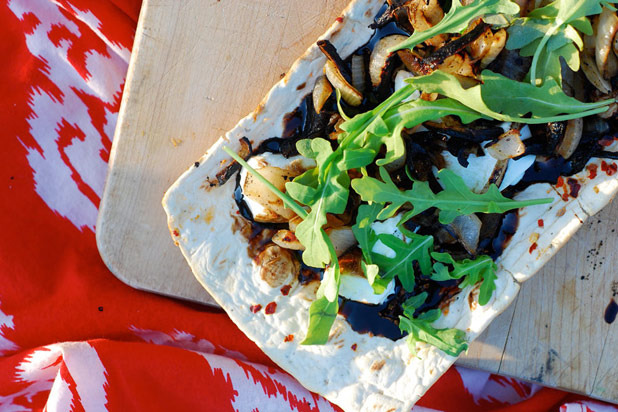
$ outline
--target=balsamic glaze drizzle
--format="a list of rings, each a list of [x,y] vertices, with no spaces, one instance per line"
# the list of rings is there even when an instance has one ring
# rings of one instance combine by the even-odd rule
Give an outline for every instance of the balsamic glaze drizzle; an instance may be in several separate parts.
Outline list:
[[[428,299],[417,311],[415,315],[437,308],[454,295],[461,280],[445,282],[434,282],[417,272],[415,290],[411,293],[404,290],[397,278],[395,292],[381,305],[366,304],[339,297],[339,312],[356,332],[382,336],[395,341],[406,335],[399,330],[399,317],[402,313],[402,303],[410,297],[423,292],[428,292]],[[487,135],[493,136],[501,133],[501,129],[489,126],[481,121],[473,123],[482,128],[473,132],[442,131],[432,129],[407,138],[406,145],[409,157],[401,170],[392,173],[395,181],[401,180],[401,187],[411,186],[406,169],[416,180],[429,180],[432,187],[437,184],[430,170],[433,160],[432,156],[440,156],[439,152],[446,149],[459,157],[462,164],[466,163],[470,148],[487,139]],[[527,154],[537,154],[537,160],[526,172],[519,183],[503,191],[504,196],[511,197],[533,184],[540,183],[555,184],[560,176],[569,176],[581,171],[592,157],[618,158],[618,153],[604,151],[604,147],[598,143],[603,136],[597,133],[586,132],[580,145],[571,158],[565,159],[552,153],[554,145],[549,144],[546,135],[537,131],[536,135],[526,142]],[[330,119],[338,112],[334,96],[330,98],[319,115],[314,112],[311,92],[303,100],[299,107],[285,116],[283,136],[266,139],[253,151],[253,155],[268,153],[281,154],[287,158],[297,155],[296,143],[302,139],[328,136],[334,129]],[[517,230],[519,219],[517,210],[501,214],[481,215],[482,225],[478,253],[488,255],[495,260],[500,256]],[[350,116],[373,109],[381,101],[380,96],[393,91],[393,82],[389,81],[380,91],[368,86],[360,106],[352,107],[342,102],[343,109]],[[367,56],[381,38],[393,34],[410,35],[392,21],[383,25],[377,24],[375,33],[368,42],[357,50],[354,54]],[[263,228],[278,229],[286,228],[287,224],[267,224],[255,222],[250,209],[243,198],[239,173],[237,177],[234,198],[238,206],[240,215],[251,222],[255,229]],[[297,253],[302,266],[297,279],[303,286],[321,280],[324,270],[308,267],[302,263],[301,253]],[[431,218],[431,210],[416,218],[425,220],[419,233],[429,234],[442,227],[437,223],[426,224]],[[611,324],[618,314],[618,304],[612,299],[605,312],[604,320]],[[447,250],[457,257],[467,254],[463,247],[436,243],[437,250]],[[437,134],[444,134],[444,147],[431,147]],[[349,66],[351,56],[343,62]],[[415,153],[416,157],[411,160],[410,153]],[[425,138],[426,142],[414,143]],[[386,4],[379,15],[386,9]]]

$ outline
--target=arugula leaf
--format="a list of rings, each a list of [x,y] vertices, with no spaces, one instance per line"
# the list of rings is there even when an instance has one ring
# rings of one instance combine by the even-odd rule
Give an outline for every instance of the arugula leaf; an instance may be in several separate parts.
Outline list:
[[[327,243],[329,255],[332,263],[324,272],[323,278],[319,287],[316,293],[316,299],[311,304],[309,313],[310,317],[308,330],[305,339],[300,343],[304,345],[320,345],[324,344],[328,341],[329,333],[336,318],[339,307],[338,300],[338,296],[340,281],[340,268],[337,256],[332,244],[329,239]]]
[[[437,261],[434,265],[434,272],[431,277],[432,280],[441,281],[453,279],[459,279],[465,276],[464,281],[458,286],[462,289],[468,286],[472,286],[482,281],[479,293],[479,304],[483,306],[488,303],[495,289],[496,272],[497,267],[493,260],[488,256],[480,256],[473,260],[468,259],[458,262],[453,259],[448,253],[441,253],[435,252],[430,255]],[[443,264],[448,264],[453,266],[453,271],[449,272],[448,268]]]
[[[486,15],[500,14],[513,15],[519,13],[519,6],[515,3],[509,0],[477,0],[466,6],[462,6],[459,0],[453,0],[450,10],[446,13],[441,21],[433,27],[423,31],[415,31],[407,40],[389,49],[389,53],[406,48],[411,50],[419,44],[437,35],[447,33],[460,33],[468,27],[470,22],[476,18]]]
[[[614,99],[591,103],[584,103],[565,94],[555,81],[550,79],[541,87],[516,81],[486,69],[481,75],[481,84],[464,89],[456,77],[448,73],[436,71],[429,75],[409,78],[405,82],[427,93],[439,93],[457,101],[471,109],[486,116],[497,120],[521,123],[538,124],[573,119],[603,112],[607,110],[609,104],[613,103]],[[531,118],[521,117],[529,113]]]
[[[339,214],[343,212],[347,203],[350,181],[347,171],[353,168],[361,168],[371,163],[375,158],[381,146],[386,144],[388,148],[398,147],[403,148],[402,129],[415,126],[429,120],[433,120],[449,115],[458,115],[466,124],[483,116],[460,103],[450,99],[442,99],[437,102],[418,100],[402,103],[416,90],[411,86],[406,86],[396,92],[372,111],[360,114],[343,123],[340,127],[344,132],[340,137],[339,146],[333,151],[329,141],[322,139],[302,140],[297,143],[297,148],[302,155],[315,159],[317,164],[316,169],[311,169],[286,184],[286,191],[295,200],[310,207],[310,213],[297,227],[296,236],[304,247],[303,260],[307,265],[314,267],[323,267],[330,262],[325,235],[320,232],[325,223],[327,213]],[[380,164],[389,162],[404,154],[404,150],[394,150]]]
[[[437,309],[430,310],[414,318],[414,311],[423,304],[427,297],[427,293],[424,292],[407,300],[403,305],[404,315],[400,317],[399,329],[403,332],[407,332],[408,336],[407,341],[409,349],[412,354],[416,354],[416,342],[424,342],[434,346],[448,354],[455,357],[468,348],[465,331],[455,329],[437,329],[430,324],[435,321],[441,316],[441,311]]]
[[[339,309],[338,301],[331,302],[325,297],[321,297],[312,302],[309,312],[310,320],[308,331],[305,338],[301,343],[304,345],[324,345],[328,340],[329,333],[336,316]]]
[[[358,208],[356,224],[351,228],[354,234],[363,255],[361,262],[361,266],[364,273],[373,289],[376,294],[384,293],[391,279],[385,280],[379,275],[380,267],[374,263],[372,250],[378,239],[377,235],[371,227],[372,223],[376,221],[376,217],[382,208],[382,206],[376,203],[371,204],[363,204]]]
[[[433,249],[433,237],[418,235],[408,231],[400,227],[406,238],[410,240],[409,243],[393,235],[387,234],[380,234],[376,236],[383,244],[395,252],[395,257],[391,258],[377,253],[372,253],[373,260],[378,266],[382,272],[381,276],[384,281],[389,282],[396,276],[398,277],[406,291],[413,291],[415,285],[414,266],[414,262],[418,262],[422,273],[427,274],[431,273],[431,261],[430,254]]]
[[[556,0],[543,7],[533,10],[527,17],[517,19],[509,29],[509,38],[506,45],[507,49],[521,49],[520,54],[524,56],[533,56],[529,77],[533,85],[553,79],[557,84],[561,84],[562,80],[559,57],[563,57],[573,71],[577,71],[580,65],[578,49],[583,51],[583,41],[578,31],[591,36],[593,32],[590,21],[585,17],[601,13],[603,4],[608,3],[615,3],[615,1],[593,0]]]
[[[367,264],[373,264],[371,250],[377,240],[377,236],[370,226],[376,219],[378,214],[382,208],[382,206],[376,203],[364,204],[358,208],[356,223],[352,226],[352,230],[362,252],[364,260]]]
[[[231,149],[223,145],[223,150],[231,156],[236,161],[245,168],[270,190],[280,198],[286,207],[294,211],[300,218],[306,218],[307,212],[301,207],[288,195],[281,191],[268,180],[247,163],[244,159]]]
[[[324,243],[331,265],[324,273],[324,277],[316,294],[316,300],[310,305],[310,320],[307,335],[301,344],[309,345],[314,344],[325,344],[328,339],[329,333],[338,311],[338,294],[340,282],[340,267],[334,247],[324,230],[320,228],[317,234]],[[303,224],[309,217],[308,213],[301,207],[287,194],[282,192],[253,168],[241,157],[229,148],[224,146],[223,150],[244,167],[281,199],[287,207],[291,209],[300,217],[304,219]],[[323,143],[319,142],[314,145],[302,147],[304,154],[316,158],[319,163],[322,155],[314,150],[324,149]]]
[[[385,169],[380,168],[379,173],[383,181],[367,176],[352,180],[352,187],[361,197],[365,201],[388,204],[378,215],[378,219],[385,219],[394,215],[404,204],[409,203],[414,208],[403,216],[402,222],[432,207],[437,207],[440,211],[439,219],[441,223],[446,224],[450,223],[458,216],[479,212],[484,213],[503,213],[509,210],[532,205],[551,203],[552,199],[543,199],[516,201],[505,197],[501,194],[496,186],[492,184],[487,192],[482,194],[476,194],[467,187],[463,179],[448,169],[444,169],[438,172],[437,178],[445,189],[434,195],[427,182],[414,181],[412,189],[406,190],[400,190],[393,182]]]
[[[338,162],[332,162],[333,151],[330,142],[321,138],[309,140],[302,140],[297,143],[297,148],[303,156],[315,159],[318,171],[326,167],[330,170],[326,176],[327,184],[320,184],[320,176],[312,169],[304,173],[293,181],[286,184],[286,190],[292,197],[300,202],[311,206],[311,211],[297,227],[296,236],[306,249],[303,253],[303,261],[308,265],[314,267],[323,267],[330,262],[327,237],[322,228],[326,223],[326,213],[343,213],[347,204],[350,179],[343,166],[341,158]],[[371,163],[371,159],[365,157],[367,164]]]
[[[418,235],[400,227],[408,242],[390,234],[376,234],[371,227],[382,207],[380,204],[374,203],[370,205],[362,205],[359,210],[356,224],[352,228],[363,254],[363,269],[375,293],[383,293],[390,281],[396,276],[400,279],[403,287],[408,291],[413,291],[415,283],[414,270],[414,262],[418,262],[423,274],[429,274],[431,270],[431,261],[430,254],[433,249],[433,237]],[[395,257],[388,257],[372,251],[378,240],[395,253]]]

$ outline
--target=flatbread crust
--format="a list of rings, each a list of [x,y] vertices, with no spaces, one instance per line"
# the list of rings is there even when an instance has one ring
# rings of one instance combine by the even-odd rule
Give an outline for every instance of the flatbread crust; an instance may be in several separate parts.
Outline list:
[[[268,137],[282,135],[284,115],[300,104],[305,95],[311,92],[317,77],[321,76],[325,58],[316,46],[312,46],[292,67],[286,76],[274,87],[255,111],[240,121],[238,125],[215,143],[198,163],[183,174],[168,191],[163,200],[172,237],[189,263],[196,277],[242,331],[279,365],[299,380],[305,387],[322,395],[347,411],[407,411],[456,359],[429,345],[417,344],[418,356],[410,355],[405,338],[395,342],[388,339],[355,332],[341,316],[337,317],[327,344],[322,346],[300,346],[308,325],[308,309],[315,295],[315,286],[301,286],[294,275],[281,281],[292,286],[289,295],[283,295],[278,287],[271,287],[260,277],[260,269],[247,252],[248,241],[242,232],[244,221],[236,214],[237,208],[233,198],[235,178],[220,186],[212,185],[215,176],[231,159],[220,149],[224,144],[235,150],[240,150],[239,138],[246,136],[255,146]],[[588,216],[596,212],[609,202],[618,189],[618,180],[599,172],[596,179],[589,180],[584,172],[575,177],[583,183],[579,197],[565,202],[557,195],[554,204],[529,207],[520,212],[519,227],[511,242],[499,260],[495,294],[486,306],[477,303],[478,288],[467,287],[454,298],[443,315],[434,325],[438,327],[454,327],[466,331],[469,341],[477,337],[514,299],[519,289],[519,283],[531,277],[573,234]],[[368,28],[384,0],[355,0],[346,9],[339,20],[321,37],[331,41],[343,56],[347,56],[367,42],[373,31]],[[517,198],[543,197],[556,193],[556,188],[545,184],[531,186]],[[266,314],[268,304],[271,309],[276,306],[274,313]],[[538,219],[544,219],[544,228],[538,227]],[[263,308],[254,313],[257,304]],[[533,242],[538,246],[530,251]]]

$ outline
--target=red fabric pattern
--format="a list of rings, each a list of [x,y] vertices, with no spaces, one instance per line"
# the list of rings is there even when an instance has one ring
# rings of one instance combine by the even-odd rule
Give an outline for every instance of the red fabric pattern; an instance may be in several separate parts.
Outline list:
[[[95,247],[94,226],[141,1],[137,0],[9,0],[0,6],[0,54],[6,57],[0,68],[2,84],[0,119],[5,137],[0,164],[1,225],[5,236],[0,237],[0,411],[37,410],[105,411],[109,410],[332,411],[340,409],[301,387],[293,378],[281,371],[221,312],[134,290],[117,280],[104,266]],[[451,368],[419,403],[415,410],[472,411],[482,410],[519,411],[616,411],[616,407],[516,380],[461,368]]]

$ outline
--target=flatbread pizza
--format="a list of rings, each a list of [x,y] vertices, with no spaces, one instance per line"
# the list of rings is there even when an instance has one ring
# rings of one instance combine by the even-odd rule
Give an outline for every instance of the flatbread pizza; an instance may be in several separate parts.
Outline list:
[[[618,189],[615,159],[615,102],[612,81],[618,72],[614,38],[618,25],[616,13],[599,1],[512,2],[508,0],[438,2],[434,0],[354,0],[319,41],[300,57],[254,112],[244,118],[174,183],[162,199],[171,233],[199,281],[248,337],[303,385],[349,411],[403,411],[408,410],[497,315],[513,301],[522,283],[540,269],[588,218],[610,202]]]

